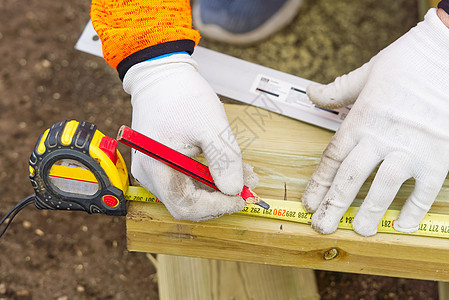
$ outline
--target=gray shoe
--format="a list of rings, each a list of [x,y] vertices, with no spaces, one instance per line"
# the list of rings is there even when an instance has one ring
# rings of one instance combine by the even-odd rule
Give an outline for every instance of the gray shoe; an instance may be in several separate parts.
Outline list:
[[[193,19],[194,27],[199,30],[200,34],[208,38],[233,44],[248,44],[257,42],[266,38],[281,29],[292,21],[301,6],[302,0],[196,0],[193,6]]]

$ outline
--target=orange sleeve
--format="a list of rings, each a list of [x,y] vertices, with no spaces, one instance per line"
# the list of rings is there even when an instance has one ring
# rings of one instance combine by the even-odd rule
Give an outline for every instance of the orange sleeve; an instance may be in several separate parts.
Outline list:
[[[126,72],[132,65],[161,55],[181,51],[185,51],[191,54],[201,38],[197,30],[192,29],[192,24],[190,0],[92,0],[91,9],[91,17],[93,25],[102,42],[103,56],[108,63],[119,72],[119,76],[122,80]]]

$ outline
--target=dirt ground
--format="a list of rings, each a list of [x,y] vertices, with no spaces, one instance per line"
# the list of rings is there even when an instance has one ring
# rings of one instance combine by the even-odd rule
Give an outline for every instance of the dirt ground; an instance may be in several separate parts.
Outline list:
[[[106,135],[115,136],[120,124],[130,124],[131,108],[128,95],[124,93],[117,75],[102,59],[78,51],[73,48],[89,17],[90,0],[61,1],[43,0],[0,0],[0,7],[0,216],[4,215],[13,205],[33,191],[28,179],[28,158],[40,134],[54,122],[72,118],[95,123]],[[30,206],[19,215],[0,242],[0,299],[158,299],[156,271],[144,253],[131,253],[126,250],[125,221],[123,217],[113,217],[73,212],[41,211]],[[269,40],[251,47],[234,47],[204,40],[201,45],[316,81],[326,82],[359,66],[414,25],[420,17],[415,1],[307,0],[293,23]],[[438,299],[437,282],[320,271],[315,271],[321,299]],[[129,149],[119,148],[125,157],[129,158]]]

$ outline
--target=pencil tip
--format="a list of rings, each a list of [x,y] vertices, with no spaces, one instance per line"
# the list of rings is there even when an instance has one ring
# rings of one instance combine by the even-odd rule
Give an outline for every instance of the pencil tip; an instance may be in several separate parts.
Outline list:
[[[253,196],[252,197],[248,197],[245,201],[250,204],[255,204],[260,206],[265,209],[269,209],[270,207],[270,205],[264,201],[263,201],[261,197],[258,196],[254,191],[250,190]]]
[[[264,201],[260,199],[260,201],[256,203],[258,205],[265,209],[269,209],[270,207],[270,205]]]

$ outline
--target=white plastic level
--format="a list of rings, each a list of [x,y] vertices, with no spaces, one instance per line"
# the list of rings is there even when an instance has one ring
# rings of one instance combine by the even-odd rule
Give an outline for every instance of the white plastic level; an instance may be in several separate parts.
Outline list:
[[[199,71],[202,75],[211,85],[217,94],[248,104],[252,105],[302,121],[335,131],[349,112],[349,107],[336,110],[330,110],[319,107],[311,103],[305,93],[306,88],[312,81],[285,73],[198,46],[197,46],[192,57],[199,63]],[[102,50],[101,43],[90,21],[89,21],[75,46],[78,50],[102,57]]]

